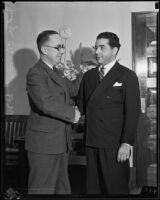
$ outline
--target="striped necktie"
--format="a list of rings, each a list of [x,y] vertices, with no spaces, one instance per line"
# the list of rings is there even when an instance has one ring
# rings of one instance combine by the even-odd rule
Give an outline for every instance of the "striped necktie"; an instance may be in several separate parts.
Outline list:
[[[99,71],[98,75],[99,73],[100,82],[102,80],[104,76],[104,72],[105,68],[103,65],[99,70],[98,73]]]

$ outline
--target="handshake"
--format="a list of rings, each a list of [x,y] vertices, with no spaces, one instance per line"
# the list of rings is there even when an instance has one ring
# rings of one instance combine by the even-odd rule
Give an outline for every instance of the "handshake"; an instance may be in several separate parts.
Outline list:
[[[73,124],[74,123],[78,123],[81,117],[81,114],[77,106],[75,106],[75,116]]]

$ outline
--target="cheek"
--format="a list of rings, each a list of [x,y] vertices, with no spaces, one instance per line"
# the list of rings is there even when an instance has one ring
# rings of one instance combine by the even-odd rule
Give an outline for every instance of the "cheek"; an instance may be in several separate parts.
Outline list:
[[[105,52],[107,53],[103,54],[103,59],[105,59],[105,60],[111,57],[112,56],[110,52]]]
[[[51,57],[49,58],[52,63],[53,63],[57,62],[58,58],[56,57],[57,56],[53,54],[49,56]]]
[[[52,58],[53,60],[58,59],[58,55],[55,53],[56,54],[52,54]]]
[[[107,60],[109,56],[108,54],[103,54],[103,60]]]

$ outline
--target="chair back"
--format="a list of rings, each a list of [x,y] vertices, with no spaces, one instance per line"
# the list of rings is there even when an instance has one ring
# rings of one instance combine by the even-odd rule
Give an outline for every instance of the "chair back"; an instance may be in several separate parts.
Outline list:
[[[5,115],[5,148],[14,149],[18,148],[17,147],[17,143],[15,143],[15,140],[19,138],[23,138],[25,134],[26,123],[27,121],[28,115]]]

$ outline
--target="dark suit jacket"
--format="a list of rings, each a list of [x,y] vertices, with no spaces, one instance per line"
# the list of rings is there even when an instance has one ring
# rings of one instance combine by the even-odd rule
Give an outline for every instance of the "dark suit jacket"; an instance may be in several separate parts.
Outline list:
[[[71,122],[73,122],[75,113],[66,83],[64,79],[60,77],[50,68],[43,62],[40,59],[29,71],[27,75],[27,89],[31,111],[27,125],[26,131],[25,148],[30,151],[39,153],[52,154],[56,154],[61,153],[66,151],[67,147],[71,149]]]
[[[77,103],[82,114],[86,115],[86,145],[94,147],[107,148],[117,148],[121,142],[125,142],[133,145],[140,111],[140,96],[138,80],[136,74],[131,70],[123,66],[116,62],[116,63],[107,74],[99,84],[98,68],[92,69],[84,74],[80,87],[78,94]],[[113,86],[116,82],[121,83],[121,86]]]

